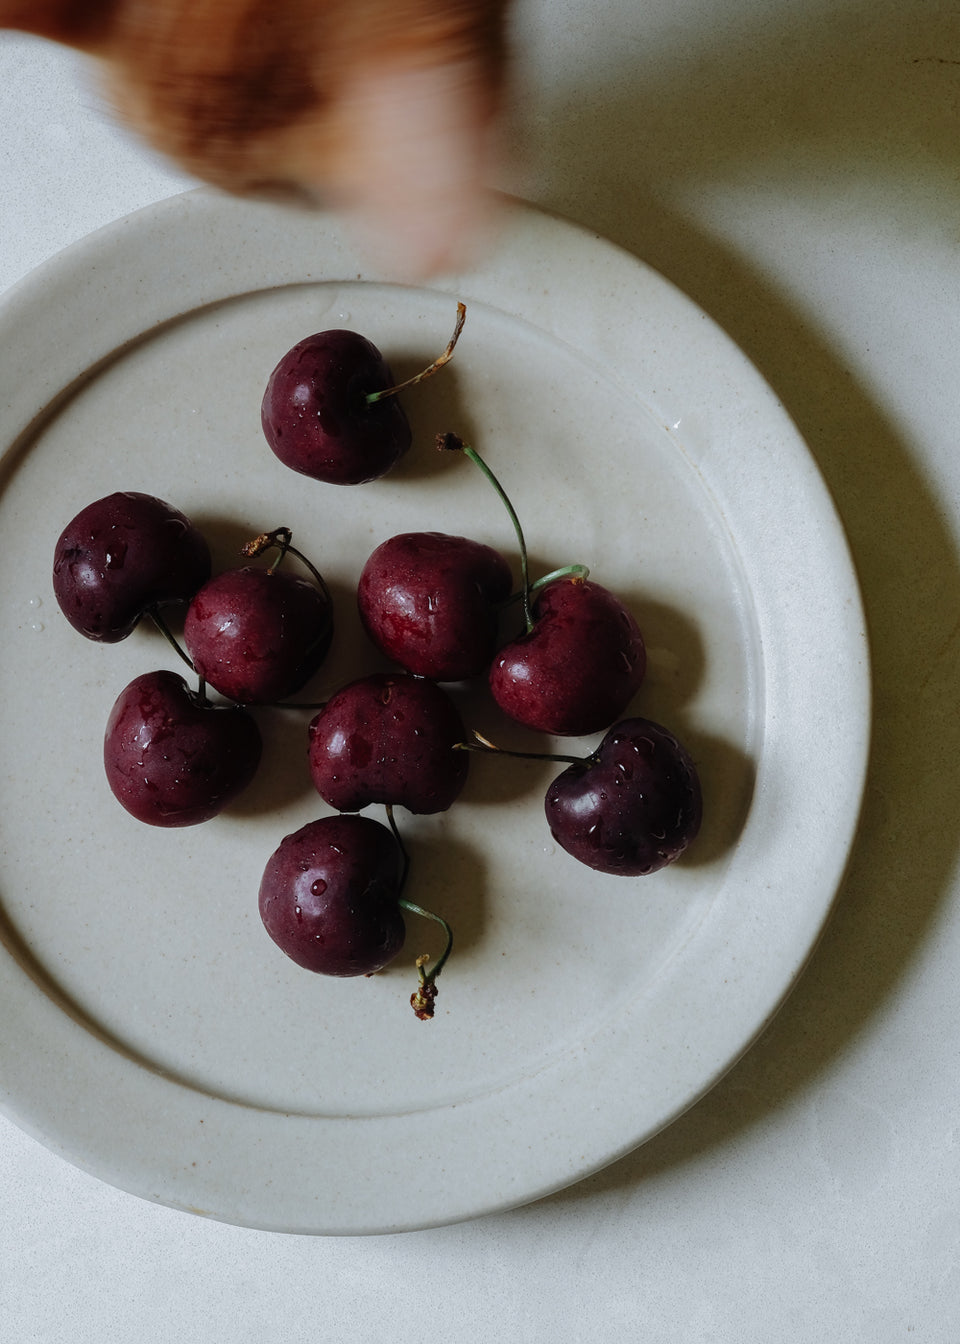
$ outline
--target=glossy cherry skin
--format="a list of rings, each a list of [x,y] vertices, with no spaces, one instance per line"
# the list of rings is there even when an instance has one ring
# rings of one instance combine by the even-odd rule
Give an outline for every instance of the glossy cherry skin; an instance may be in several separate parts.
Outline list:
[[[309,765],[315,787],[327,803],[341,812],[355,812],[372,803],[401,805],[413,813],[425,814],[446,811],[461,793],[468,773],[468,753],[454,747],[464,741],[465,731],[458,711],[449,696],[434,682],[399,673],[372,675],[350,683],[331,698],[309,725]]]
[[[337,815],[312,822],[285,838],[266,865],[259,891],[259,909],[263,924],[273,941],[298,965],[321,974],[345,977],[372,974],[391,962],[403,946],[406,930],[398,901],[404,865],[398,842],[388,828],[368,817]]]
[[[261,758],[261,739],[257,725],[249,714],[237,707],[217,707],[199,697],[177,673],[162,670],[140,675],[117,698],[108,720],[104,741],[104,764],[110,788],[123,807],[141,822],[164,827],[184,827],[206,821],[220,813],[251,782]]]
[[[702,816],[702,795],[697,771],[687,751],[666,728],[643,718],[632,718],[611,727],[589,762],[569,766],[553,782],[546,793],[545,812],[554,839],[574,858],[600,872],[631,876],[647,875],[678,859],[699,832]]]
[[[333,611],[329,596],[314,583],[283,570],[249,566],[216,575],[193,597],[184,621],[184,642],[198,674],[221,694],[240,704],[274,703],[297,691],[321,665],[330,648],[333,632]]]
[[[596,583],[577,578],[562,578],[547,585],[537,594],[532,610],[534,629],[503,647],[496,655],[488,677],[495,701],[512,718],[525,726],[553,734],[578,736],[607,729],[623,712],[642,682],[646,667],[645,645],[635,619],[612,593]]]
[[[396,395],[371,403],[367,395],[395,386],[391,370],[378,349],[364,337],[349,330],[330,330],[307,337],[287,352],[270,375],[262,401],[261,422],[266,441],[279,459],[292,469],[313,478],[335,484],[356,484],[377,479],[390,470],[410,446],[411,434],[406,415]]]
[[[498,626],[498,607],[511,594],[512,576],[506,560],[490,546],[462,537],[430,532],[400,534],[381,544],[368,559],[358,583],[358,608],[369,637],[386,656],[411,673],[440,681],[460,681],[486,672],[494,653]]]
[[[53,589],[61,610],[71,625],[87,638],[108,644],[127,638],[147,608],[189,600],[211,573],[211,557],[205,538],[183,513],[154,496],[136,492],[118,492],[87,505],[64,529],[55,547]]]

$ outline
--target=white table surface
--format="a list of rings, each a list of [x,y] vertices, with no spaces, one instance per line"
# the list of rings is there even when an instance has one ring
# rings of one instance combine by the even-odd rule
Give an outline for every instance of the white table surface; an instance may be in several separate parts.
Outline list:
[[[859,569],[872,636],[876,732],[863,825],[835,916],[804,978],[764,1038],[699,1105],[633,1155],[567,1191],[515,1212],[433,1231],[359,1239],[290,1237],[233,1228],[143,1202],[79,1172],[0,1119],[0,1338],[14,1344],[381,1340],[398,1335],[438,1342],[643,1340],[646,1344],[798,1344],[821,1340],[953,1344],[960,1336],[960,890],[956,865],[960,822],[960,452],[960,11],[937,0],[593,0],[588,15],[570,0],[524,0],[516,14],[520,90],[513,135],[522,162],[505,183],[605,235],[652,263],[702,305],[751,356],[793,415],[833,490]],[[97,226],[190,185],[111,125],[77,58],[27,37],[0,37],[0,290]]]

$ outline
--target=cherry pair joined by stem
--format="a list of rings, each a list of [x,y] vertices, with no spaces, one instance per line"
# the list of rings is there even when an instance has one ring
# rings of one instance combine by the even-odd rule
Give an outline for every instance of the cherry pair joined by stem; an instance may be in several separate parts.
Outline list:
[[[125,594],[126,609],[151,615],[201,681],[193,692],[181,675],[166,671],[149,672],[133,680],[117,698],[108,720],[103,743],[104,767],[111,790],[124,808],[140,821],[167,828],[194,825],[218,815],[253,780],[263,745],[257,725],[241,704],[276,702],[299,688],[324,660],[332,635],[332,605],[320,574],[301,556],[315,579],[312,583],[275,568],[243,567],[206,581],[192,597],[183,632],[193,663],[174,640],[155,603],[143,604],[152,591]],[[280,560],[291,548],[289,528],[259,536],[244,552],[252,557],[272,546],[280,547]],[[230,707],[212,704],[205,691],[208,684],[234,702]],[[152,519],[160,501],[145,505],[138,496],[136,509]],[[190,537],[190,524],[179,533]]]

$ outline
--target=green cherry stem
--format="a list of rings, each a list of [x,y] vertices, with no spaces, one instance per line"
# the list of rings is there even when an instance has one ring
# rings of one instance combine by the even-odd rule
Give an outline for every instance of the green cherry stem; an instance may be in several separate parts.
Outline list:
[[[434,374],[450,360],[463,328],[466,314],[466,307],[462,302],[458,302],[456,323],[453,335],[443,353],[426,368],[410,378],[394,386],[366,394],[366,403],[372,405],[388,397],[394,396],[418,384]]]
[[[151,618],[154,624],[170,645],[191,671],[198,676],[198,686],[197,693],[201,701],[206,705],[210,703],[207,693],[207,680],[198,673],[194,664],[177,640],[157,608],[152,606],[145,611]]]
[[[585,580],[589,577],[589,568],[581,564],[570,564],[550,572],[530,584],[529,594],[533,595],[548,584],[560,579],[569,577],[574,579]],[[505,608],[521,600],[523,596],[523,591],[519,590],[504,601],[501,606]]]
[[[402,860],[402,868],[399,886],[399,890],[402,896],[409,873],[410,865],[409,855],[396,823],[392,804],[386,803],[384,807],[390,829],[399,848]]]
[[[196,668],[173,634],[157,607],[148,607],[145,614],[149,615],[155,626],[191,671],[195,672]]]
[[[520,552],[522,585],[521,595],[523,603],[524,619],[527,634],[531,633],[534,627],[531,611],[530,597],[531,587],[529,576],[527,548],[521,524],[511,501],[494,473],[477,451],[452,432],[437,435],[436,444],[439,451],[460,451],[478,467],[498,494],[509,515],[515,531]]]
[[[435,913],[421,907],[403,896],[410,865],[409,856],[396,824],[392,804],[386,804],[385,809],[389,825],[399,847],[402,858],[402,869],[398,902],[401,908],[408,912],[433,921],[441,926],[445,934],[446,940],[445,949],[430,972],[424,970],[430,959],[429,954],[423,954],[416,959],[419,981],[417,990],[410,996],[410,1002],[416,1016],[421,1020],[430,1020],[434,1015],[434,1005],[437,994],[436,981],[451,953],[453,942],[453,932],[447,921]]]
[[[423,954],[416,959],[419,981],[417,990],[410,996],[410,1003],[416,1016],[421,1020],[428,1020],[434,1017],[434,1006],[437,995],[436,980],[444,966],[452,948],[453,935],[449,924],[434,912],[428,911],[401,897],[398,904],[407,911],[433,920],[443,927],[446,937],[446,947],[431,971],[427,972],[425,968],[430,959],[429,954]]]
[[[456,743],[453,749],[484,754],[509,756],[514,758],[588,765],[593,763],[593,756],[582,757],[565,754],[519,751],[500,747],[490,741],[475,730],[471,730],[471,738],[467,741]]]

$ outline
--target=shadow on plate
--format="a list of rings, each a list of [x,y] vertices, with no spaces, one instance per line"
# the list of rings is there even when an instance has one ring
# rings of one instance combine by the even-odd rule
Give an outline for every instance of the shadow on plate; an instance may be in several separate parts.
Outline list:
[[[538,199],[604,233],[653,265],[710,313],[753,361],[784,403],[821,467],[843,519],[861,582],[871,636],[875,702],[871,759],[859,832],[834,914],[810,964],[785,1006],[737,1066],[705,1098],[633,1154],[544,1202],[555,1208],[635,1186],[725,1145],[818,1079],[881,1008],[927,944],[956,872],[960,826],[960,718],[955,711],[960,674],[960,563],[943,507],[917,464],[913,447],[854,376],[844,352],[756,265],[664,201],[693,181],[762,187],[765,172],[773,195],[793,186],[827,208],[829,185],[866,184],[905,236],[938,236],[960,211],[960,145],[950,110],[957,74],[946,57],[960,50],[960,13],[910,2],[879,11],[854,3],[814,11],[782,6],[755,31],[703,32],[703,48],[688,47],[657,63],[593,85],[587,68],[544,120],[543,164],[535,190]]]

